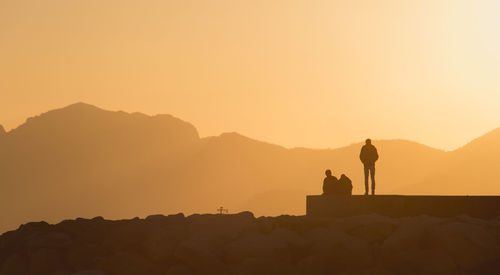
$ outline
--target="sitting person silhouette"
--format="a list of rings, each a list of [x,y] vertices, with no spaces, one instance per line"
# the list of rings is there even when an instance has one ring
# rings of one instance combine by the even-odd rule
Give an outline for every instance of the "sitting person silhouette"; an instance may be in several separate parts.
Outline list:
[[[332,173],[329,169],[325,171],[326,178],[323,181],[323,194],[327,195],[331,195],[339,193],[338,192],[338,179],[334,176],[332,176]]]
[[[340,192],[339,191],[340,195],[344,195],[348,196],[352,195],[352,190],[353,186],[352,185],[352,181],[344,174],[342,174],[339,180],[338,180]]]

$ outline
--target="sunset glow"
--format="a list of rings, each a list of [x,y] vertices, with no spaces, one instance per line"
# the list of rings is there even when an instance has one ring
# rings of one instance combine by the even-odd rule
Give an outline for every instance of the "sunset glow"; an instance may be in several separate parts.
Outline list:
[[[150,114],[169,113],[195,124],[203,137],[235,131],[250,137],[290,147],[333,148],[364,140],[368,136],[377,139],[408,139],[441,149],[453,150],[500,125],[500,22],[498,1],[233,1],[129,1],[1,0],[0,8],[0,122],[7,130],[17,127],[28,117],[82,100],[111,110],[140,111]]]

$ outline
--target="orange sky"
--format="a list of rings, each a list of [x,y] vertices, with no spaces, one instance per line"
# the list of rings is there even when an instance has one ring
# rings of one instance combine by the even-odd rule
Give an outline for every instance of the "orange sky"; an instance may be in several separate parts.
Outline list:
[[[291,147],[298,146],[320,148],[340,146],[361,141],[366,137],[410,139],[442,149],[453,149],[488,131],[500,126],[500,1],[488,1],[372,1],[216,0],[212,1],[48,0],[0,0],[0,123],[9,129],[17,126],[30,116],[79,101],[90,103],[106,109],[144,112],[149,114],[169,113],[193,123],[204,137],[234,130],[251,137]]]

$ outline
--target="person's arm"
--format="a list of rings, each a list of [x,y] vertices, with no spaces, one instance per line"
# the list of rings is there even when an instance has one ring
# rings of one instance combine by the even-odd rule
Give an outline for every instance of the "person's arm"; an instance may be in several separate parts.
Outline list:
[[[375,160],[376,162],[379,158],[378,152],[376,148],[375,149]]]
[[[360,153],[359,157],[362,163],[363,162],[364,164],[365,160],[365,154],[366,156],[365,151],[365,147],[363,146]]]

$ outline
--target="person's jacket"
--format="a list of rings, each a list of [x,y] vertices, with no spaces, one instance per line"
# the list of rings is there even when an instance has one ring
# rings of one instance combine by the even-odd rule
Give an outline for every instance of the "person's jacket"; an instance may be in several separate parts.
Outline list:
[[[360,159],[365,166],[370,166],[375,164],[375,163],[378,159],[379,158],[377,150],[372,144],[367,144],[363,146],[360,153]]]

